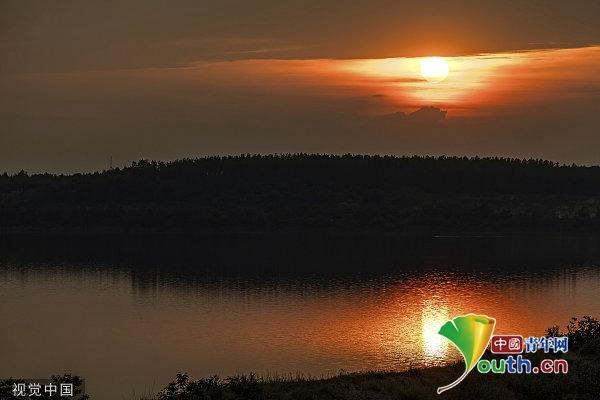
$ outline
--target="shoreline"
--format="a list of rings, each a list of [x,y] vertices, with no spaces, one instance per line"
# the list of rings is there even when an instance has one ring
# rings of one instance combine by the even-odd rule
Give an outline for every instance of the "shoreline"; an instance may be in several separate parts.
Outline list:
[[[216,376],[192,382],[186,375],[178,375],[176,379],[155,397],[140,397],[134,400],[224,399],[244,399],[251,400],[284,399],[288,400],[317,399],[381,400],[454,399],[474,400],[485,399],[585,399],[597,399],[600,394],[600,360],[599,354],[583,356],[578,352],[569,354],[565,357],[569,360],[571,367],[569,374],[483,374],[473,370],[457,387],[443,393],[442,397],[436,393],[436,389],[453,381],[464,372],[464,364],[460,362],[442,366],[418,368],[401,371],[377,371],[346,373],[341,373],[337,376],[319,379],[298,377],[294,378],[278,377],[266,379],[257,377],[253,374],[230,377],[222,380]],[[176,394],[177,388],[186,388],[181,392]],[[169,394],[169,388],[174,391]]]

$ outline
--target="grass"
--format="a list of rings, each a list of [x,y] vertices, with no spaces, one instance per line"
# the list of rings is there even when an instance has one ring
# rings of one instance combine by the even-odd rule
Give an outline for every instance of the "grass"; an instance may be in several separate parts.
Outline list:
[[[139,400],[189,400],[238,399],[259,400],[276,399],[287,400],[330,399],[365,400],[462,399],[505,399],[600,399],[600,358],[584,357],[578,355],[570,359],[570,372],[566,375],[531,375],[507,374],[501,375],[472,373],[457,387],[440,395],[436,395],[436,388],[452,381],[462,373],[464,368],[463,364],[457,364],[441,367],[408,370],[403,372],[381,372],[347,373],[327,379],[264,380],[252,375],[231,377],[224,380],[214,377],[191,382],[186,375],[178,375],[172,386],[166,388],[155,397]]]

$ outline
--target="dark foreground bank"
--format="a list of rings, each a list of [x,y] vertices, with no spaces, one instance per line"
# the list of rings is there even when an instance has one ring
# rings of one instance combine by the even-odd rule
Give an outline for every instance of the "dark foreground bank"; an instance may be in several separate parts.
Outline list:
[[[501,400],[518,399],[576,399],[597,400],[600,396],[600,362],[596,360],[581,359],[572,363],[572,373],[568,375],[484,375],[474,372],[455,388],[440,395],[436,395],[436,389],[456,379],[464,371],[464,365],[460,364],[445,367],[411,370],[404,372],[375,372],[348,374],[321,380],[301,380],[261,381],[250,376],[234,377],[223,382],[213,379],[191,382],[187,381],[185,376],[177,377],[183,389],[180,393],[176,391],[179,386],[175,383],[173,395],[166,392],[155,397],[143,398],[141,400],[244,399],[252,400],[271,399],[303,400],[308,399],[388,400],[408,399],[461,399],[466,400],[497,399]]]
[[[449,366],[391,372],[342,373],[338,376],[322,379],[309,379],[301,377],[258,378],[254,375],[242,375],[221,379],[217,376],[193,381],[187,374],[178,374],[176,379],[155,395],[138,397],[133,400],[264,400],[273,399],[290,400],[321,399],[377,400],[446,399],[478,400],[485,399],[534,399],[575,399],[596,400],[600,398],[600,323],[596,318],[584,317],[579,320],[573,318],[564,331],[555,326],[548,329],[547,334],[553,336],[569,336],[569,352],[559,356],[569,361],[568,374],[484,374],[473,371],[456,387],[440,395],[436,395],[436,389],[453,381],[464,372],[464,364],[460,363]],[[94,395],[82,395],[85,391],[83,383],[78,376],[65,375],[52,377],[53,383],[72,382],[78,399],[94,399]],[[15,383],[24,382],[18,378],[0,381],[0,400],[15,398],[12,393]],[[529,357],[534,365],[543,358],[551,358],[551,354],[537,353]],[[50,399],[54,397],[42,392],[39,399]],[[487,353],[484,358],[488,359],[493,357]]]
[[[230,377],[224,380],[214,377],[194,381],[184,374],[179,374],[176,379],[154,397],[144,398],[140,400],[240,399],[257,400],[275,399],[290,400],[321,399],[377,400],[444,399],[480,400],[485,399],[534,399],[576,399],[595,400],[600,399],[600,322],[594,318],[586,317],[579,320],[573,318],[564,332],[556,326],[548,329],[548,336],[568,336],[571,350],[562,356],[570,362],[568,374],[483,374],[473,370],[467,378],[456,387],[440,395],[436,394],[436,389],[453,381],[464,372],[464,364],[460,363],[448,366],[422,369],[412,369],[402,372],[375,372],[344,374],[326,379],[260,379],[253,375]],[[550,355],[537,353],[529,358],[535,363]],[[484,358],[492,358],[489,353]]]
[[[412,157],[306,155],[221,157],[181,160],[169,163],[140,161],[129,167],[88,174],[60,175],[19,173],[15,175],[0,175],[0,232],[54,232],[58,231],[127,232],[244,232],[340,230],[447,233],[486,232],[577,231],[597,232],[600,227],[600,167],[562,166],[543,160],[522,160],[497,158]]]

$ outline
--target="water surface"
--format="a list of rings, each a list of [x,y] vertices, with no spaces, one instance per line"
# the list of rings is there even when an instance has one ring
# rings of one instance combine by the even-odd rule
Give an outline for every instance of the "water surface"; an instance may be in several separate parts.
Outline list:
[[[133,393],[156,392],[181,370],[196,377],[254,372],[263,375],[308,375],[318,377],[345,371],[404,369],[410,366],[439,365],[455,359],[458,355],[437,332],[441,324],[457,314],[475,312],[497,317],[497,333],[542,334],[549,325],[565,324],[571,316],[600,315],[600,238],[530,237],[411,238],[388,235],[239,235],[203,237],[158,237],[2,238],[0,245],[0,317],[3,322],[0,332],[0,377],[43,377],[69,371],[83,376],[94,399],[129,399]]]

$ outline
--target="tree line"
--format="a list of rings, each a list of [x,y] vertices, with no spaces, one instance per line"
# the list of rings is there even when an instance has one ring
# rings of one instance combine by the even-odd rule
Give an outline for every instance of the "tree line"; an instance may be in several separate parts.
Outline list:
[[[296,154],[292,155],[246,155],[184,159],[171,162],[140,160],[127,167],[91,173],[62,175],[17,173],[0,175],[0,229],[5,230],[229,231],[313,230],[318,229],[408,231],[418,229],[436,232],[561,229],[592,230],[600,227],[600,167],[561,165],[545,160],[534,159],[445,157]]]

